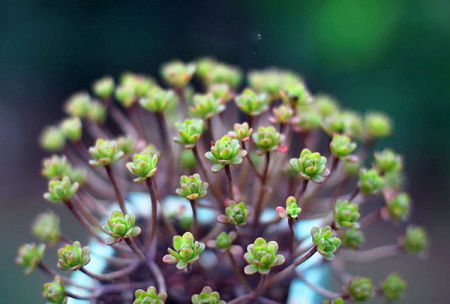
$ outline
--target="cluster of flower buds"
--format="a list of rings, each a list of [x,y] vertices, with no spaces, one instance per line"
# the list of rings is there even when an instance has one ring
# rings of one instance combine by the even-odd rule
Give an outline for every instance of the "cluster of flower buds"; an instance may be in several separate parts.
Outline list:
[[[274,68],[251,71],[246,75],[238,68],[208,57],[189,62],[175,60],[164,64],[160,70],[162,82],[144,74],[124,73],[118,80],[106,75],[94,82],[90,91],[74,93],[64,104],[65,118],[43,130],[39,144],[51,155],[42,162],[42,175],[48,179],[48,189],[43,198],[53,203],[62,203],[93,238],[90,248],[65,236],[58,216],[53,212],[40,213],[32,224],[32,233],[41,243],[20,246],[16,262],[29,273],[38,268],[51,275],[56,272],[43,261],[45,249],[58,247],[56,266],[61,270],[80,271],[94,279],[94,285],[85,287],[71,277],[60,275],[44,285],[43,297],[51,304],[66,303],[70,297],[90,300],[95,303],[128,302],[134,293],[134,304],[157,303],[244,303],[283,302],[290,296],[285,292],[296,272],[307,281],[298,266],[315,257],[325,263],[336,259],[336,265],[376,260],[400,254],[423,255],[429,244],[425,229],[409,225],[396,244],[362,250],[362,244],[370,246],[370,235],[365,232],[376,222],[400,224],[409,220],[413,201],[403,187],[403,157],[389,148],[372,152],[373,145],[392,133],[392,122],[384,113],[370,112],[363,115],[340,106],[332,96],[311,93],[299,74]],[[406,288],[406,282],[393,272],[377,286],[367,277],[351,276],[337,293],[307,282],[307,286],[327,298],[324,303],[362,302],[381,295],[389,301],[399,299]],[[109,249],[104,272],[95,274],[85,265],[97,263],[97,247]],[[313,227],[308,237],[300,239],[298,232],[308,225],[307,219],[315,219],[318,227]],[[364,206],[368,199],[384,201]],[[78,288],[85,289],[83,294],[74,293]],[[192,210],[187,210],[186,199]],[[278,207],[276,202],[286,202]]]

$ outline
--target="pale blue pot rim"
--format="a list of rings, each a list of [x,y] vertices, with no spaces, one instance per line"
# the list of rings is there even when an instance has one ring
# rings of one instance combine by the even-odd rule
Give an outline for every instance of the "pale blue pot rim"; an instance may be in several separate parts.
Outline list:
[[[320,303],[321,298],[300,280],[295,279],[290,286],[287,304],[307,304]],[[93,239],[89,243],[91,250],[91,261],[85,268],[93,272],[102,273],[107,265],[107,261],[102,257],[113,256],[114,250],[109,246],[104,245]],[[320,255],[316,254],[308,261],[297,267],[296,271],[302,271],[302,274],[307,277],[310,282],[315,284],[319,284],[325,280],[327,275],[327,269],[322,266],[312,268],[311,266],[321,262],[322,258]],[[148,216],[150,209],[149,196],[145,193],[136,192],[129,194],[127,200],[127,209],[137,216]],[[186,200],[176,196],[168,196],[162,204],[164,213],[169,214],[176,212],[183,206],[186,213],[191,213],[190,205]],[[313,220],[303,220],[295,226],[296,239],[301,239],[308,236],[312,227],[321,225],[322,219],[315,219]],[[198,208],[198,216],[200,224],[206,224],[215,221],[218,213],[206,208]],[[71,279],[81,285],[86,286],[94,286],[96,281],[79,271],[73,273]],[[274,210],[265,210],[262,215],[262,221],[268,221],[277,216]],[[69,298],[68,304],[89,304],[88,300],[80,300]],[[86,295],[87,291],[71,286],[67,289],[81,295]],[[311,241],[305,242],[304,247],[307,248],[312,245]],[[117,205],[112,205],[111,211],[117,209]],[[282,222],[277,225],[286,225]]]

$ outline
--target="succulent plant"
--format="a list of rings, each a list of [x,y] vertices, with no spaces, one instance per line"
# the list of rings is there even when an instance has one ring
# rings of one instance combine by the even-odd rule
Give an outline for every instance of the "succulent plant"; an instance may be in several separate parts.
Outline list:
[[[63,234],[61,224],[68,225],[52,212],[41,213],[32,223],[31,232],[42,244],[27,244],[21,247],[16,261],[29,273],[36,268],[50,275],[56,272],[43,258],[45,247],[57,251],[58,267],[64,270],[79,270],[92,279],[92,285],[80,284],[76,276],[62,276],[45,285],[43,296],[48,303],[66,303],[68,298],[85,299],[93,303],[129,303],[134,292],[134,304],[169,303],[250,303],[291,301],[293,296],[288,291],[300,264],[316,272],[317,261],[333,260],[336,265],[346,267],[346,259],[366,262],[400,254],[421,255],[429,246],[426,231],[417,226],[409,226],[396,244],[370,248],[373,234],[367,232],[377,223],[388,225],[409,221],[411,212],[411,199],[404,188],[405,173],[401,156],[389,148],[383,148],[383,138],[392,133],[392,121],[384,114],[369,111],[365,116],[340,106],[335,98],[322,94],[312,95],[301,76],[293,72],[274,68],[254,70],[244,75],[240,69],[205,56],[188,63],[176,59],[161,66],[162,82],[144,74],[126,72],[116,79],[108,75],[94,81],[90,92],[81,91],[70,96],[63,106],[67,117],[45,129],[40,138],[41,147],[50,154],[43,160],[41,173],[48,181],[48,189],[43,198],[69,210],[91,238],[89,248]],[[345,267],[342,272],[352,276],[334,292],[318,283],[305,284],[326,298],[324,303],[358,302],[382,295],[388,300],[397,299],[406,287],[404,281],[395,275],[390,275],[376,288],[369,278],[355,276]],[[311,237],[299,238],[297,231],[310,219],[322,226],[311,229]],[[97,264],[94,255],[102,261],[104,271],[95,273],[88,263]],[[373,157],[372,168],[361,168]],[[302,292],[294,300],[307,302]],[[382,149],[372,154],[373,144]],[[309,279],[298,271],[299,279]],[[361,250],[363,241],[370,249]],[[370,209],[363,204],[370,200]],[[276,202],[286,202],[277,207]]]

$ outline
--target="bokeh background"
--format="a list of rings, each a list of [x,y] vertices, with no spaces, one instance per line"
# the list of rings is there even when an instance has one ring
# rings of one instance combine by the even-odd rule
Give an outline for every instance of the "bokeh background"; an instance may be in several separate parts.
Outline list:
[[[35,213],[49,207],[41,198],[46,182],[39,176],[40,160],[43,156],[37,145],[38,133],[44,125],[58,120],[62,115],[61,104],[70,93],[89,87],[92,80],[105,74],[118,75],[125,70],[156,74],[161,63],[175,57],[190,60],[202,55],[211,55],[247,69],[277,66],[290,68],[302,74],[313,92],[324,91],[337,97],[343,105],[361,111],[373,109],[389,112],[395,122],[395,134],[380,145],[389,145],[404,154],[408,176],[408,188],[415,200],[414,221],[428,228],[432,243],[428,261],[405,258],[353,269],[361,274],[373,272],[378,279],[395,267],[409,280],[409,292],[402,303],[448,303],[449,236],[450,150],[450,2],[445,0],[375,1],[198,1],[23,1],[2,1],[0,12],[0,195],[1,213],[0,286],[2,303],[40,303],[40,286],[44,278],[39,273],[26,278],[13,264],[17,246],[29,238],[29,223]],[[74,220],[67,217],[68,226],[76,227]],[[67,233],[78,234],[75,227]],[[65,210],[60,208],[60,213],[66,216]]]

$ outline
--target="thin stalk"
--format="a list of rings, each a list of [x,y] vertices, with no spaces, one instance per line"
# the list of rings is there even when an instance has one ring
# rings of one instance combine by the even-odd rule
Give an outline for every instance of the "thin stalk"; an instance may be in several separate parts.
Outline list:
[[[261,183],[261,190],[259,193],[258,200],[256,201],[255,208],[255,216],[253,224],[255,228],[259,225],[259,219],[262,209],[266,192],[266,186],[268,174],[268,171],[270,163],[270,152],[266,152],[265,157],[265,164],[262,176]]]
[[[346,260],[350,261],[353,263],[367,263],[376,261],[387,258],[396,256],[402,253],[401,247],[397,243],[392,245],[385,245],[374,248],[369,250],[353,252],[348,250],[342,252],[342,257]]]
[[[234,271],[236,275],[245,289],[250,290],[252,289],[243,275],[238,263],[232,253],[228,250],[227,249],[226,253],[229,258],[232,265]]]
[[[309,181],[308,179],[303,179],[301,186],[298,190],[295,195],[295,196],[298,203],[305,192],[307,188]]]
[[[149,178],[145,180],[149,193],[151,202],[151,225],[149,225],[149,230],[145,245],[145,248],[149,248],[148,247],[152,242],[157,234],[158,226],[158,209],[159,199],[157,194],[155,190],[155,183],[153,177]]]
[[[289,252],[291,256],[294,251],[295,245],[295,237],[294,224],[294,220],[290,217],[288,215],[288,224],[290,232],[289,239]]]
[[[230,168],[230,165],[225,165],[225,167],[224,168],[227,179],[228,192],[228,196],[230,200],[234,201],[233,184],[232,176]]]
[[[83,295],[78,295],[70,291],[66,290],[65,292],[66,296],[74,299],[83,300],[93,300],[98,298],[99,294]]]
[[[262,174],[260,174],[255,165],[253,161],[250,156],[250,153],[247,153],[246,157],[250,166],[255,174],[258,178],[258,179],[262,180]],[[247,147],[245,142],[242,142],[243,149],[248,151]]]
[[[94,279],[100,281],[113,281],[117,279],[122,278],[130,273],[137,267],[138,263],[133,263],[117,271],[111,272],[107,274],[100,274],[94,273],[88,270],[84,267],[80,267],[80,271]]]
[[[364,229],[374,224],[380,220],[382,219],[381,213],[381,209],[377,209],[368,214],[362,218],[361,218],[359,222],[360,224],[360,228],[363,229]]]
[[[51,269],[41,262],[39,262],[37,266],[43,272],[48,275],[52,277],[59,276],[64,284],[69,285],[86,290],[90,291],[94,291],[97,290],[97,287],[92,287],[80,285],[69,278],[61,275],[59,274],[55,271]]]
[[[306,278],[303,274],[297,273],[297,275],[303,282],[306,285],[320,295],[328,299],[335,299],[341,296],[340,294],[329,290],[315,284],[306,279]]]
[[[199,234],[199,229],[197,213],[196,206],[196,200],[189,200],[192,211],[193,217],[193,221],[192,232],[197,238],[199,237],[198,232]]]
[[[119,206],[121,210],[124,214],[127,214],[127,212],[124,199],[119,188],[116,180],[112,171],[112,169],[110,165],[106,165],[105,168],[108,176],[114,189],[115,195],[118,202]]]
[[[349,198],[348,201],[350,202],[356,198],[360,191],[360,188],[359,187],[357,188],[351,193]]]

